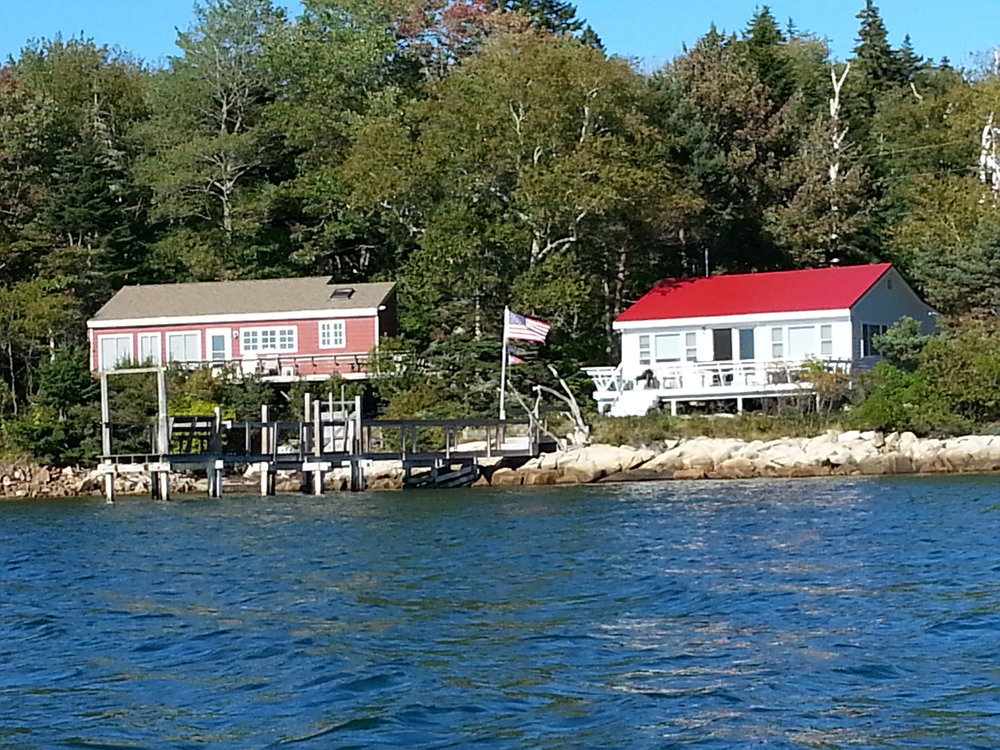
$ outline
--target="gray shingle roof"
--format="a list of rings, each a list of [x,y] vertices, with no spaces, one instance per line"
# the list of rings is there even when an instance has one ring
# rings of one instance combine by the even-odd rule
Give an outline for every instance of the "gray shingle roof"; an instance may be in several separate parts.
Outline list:
[[[287,313],[375,308],[384,302],[394,288],[394,283],[329,283],[329,276],[299,278],[128,286],[121,289],[91,318],[93,322],[150,318],[185,317],[206,315]],[[350,297],[330,299],[334,290],[354,288]]]

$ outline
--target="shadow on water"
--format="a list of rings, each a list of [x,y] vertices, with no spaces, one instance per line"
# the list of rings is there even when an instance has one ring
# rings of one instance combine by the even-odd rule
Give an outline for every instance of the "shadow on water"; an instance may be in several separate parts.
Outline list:
[[[18,502],[0,505],[0,748],[259,747],[664,747],[695,742],[698,747],[990,747],[1000,735],[995,657],[1000,643],[1000,494],[992,477],[664,483],[527,490],[434,491],[330,496],[231,497],[164,503],[132,499],[109,506],[94,500]]]

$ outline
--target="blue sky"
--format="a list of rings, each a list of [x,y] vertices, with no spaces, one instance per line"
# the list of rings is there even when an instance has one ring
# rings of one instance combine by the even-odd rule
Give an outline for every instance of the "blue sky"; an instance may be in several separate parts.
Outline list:
[[[0,0],[0,58],[16,55],[29,39],[57,36],[83,35],[99,43],[120,46],[145,60],[155,62],[174,52],[175,28],[186,28],[192,21],[193,0]],[[645,70],[655,69],[681,52],[684,44],[693,44],[712,22],[726,31],[742,31],[761,2],[755,0],[577,0],[578,13],[595,27],[611,52],[639,60]],[[878,4],[894,45],[898,45],[906,33],[911,34],[917,53],[937,59],[947,55],[956,66],[967,67],[975,63],[975,55],[1000,44],[1000,31],[996,31],[997,0],[881,0]],[[859,25],[855,17],[865,0],[772,0],[768,4],[781,23],[792,17],[797,27],[830,40],[835,56],[842,58],[850,54]],[[285,4],[298,7],[293,0]]]

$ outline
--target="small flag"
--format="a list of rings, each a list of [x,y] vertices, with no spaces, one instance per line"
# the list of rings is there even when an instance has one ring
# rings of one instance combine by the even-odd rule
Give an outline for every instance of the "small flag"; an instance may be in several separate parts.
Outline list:
[[[507,314],[508,318],[506,327],[508,339],[532,341],[540,343],[545,343],[548,332],[551,326],[544,322],[524,316],[508,310]]]
[[[507,349],[508,357],[508,362],[511,364],[519,364],[524,363],[524,359],[520,358],[518,351],[512,346],[508,345]]]

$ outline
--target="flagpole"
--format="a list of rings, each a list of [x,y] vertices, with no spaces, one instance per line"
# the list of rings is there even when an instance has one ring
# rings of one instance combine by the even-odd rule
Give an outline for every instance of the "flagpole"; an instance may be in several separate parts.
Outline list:
[[[506,305],[504,311],[502,350],[501,375],[499,411],[499,417],[501,421],[506,420],[505,404],[506,374],[508,359],[508,331],[509,311]]]

